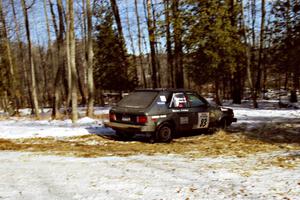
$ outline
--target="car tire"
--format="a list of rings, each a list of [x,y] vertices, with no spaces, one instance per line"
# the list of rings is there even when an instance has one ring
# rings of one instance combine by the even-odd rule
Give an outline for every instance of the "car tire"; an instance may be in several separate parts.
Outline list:
[[[157,130],[156,133],[156,141],[160,142],[167,143],[171,142],[173,138],[173,128],[170,123],[165,123],[161,125],[160,125]]]
[[[227,127],[231,125],[231,123],[229,119],[227,118],[222,118],[221,123],[221,128],[223,129],[227,129]]]

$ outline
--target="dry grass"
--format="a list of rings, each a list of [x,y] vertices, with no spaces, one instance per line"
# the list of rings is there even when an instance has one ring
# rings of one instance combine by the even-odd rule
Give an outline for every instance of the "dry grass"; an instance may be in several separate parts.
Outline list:
[[[271,166],[269,165],[290,169],[299,166],[300,162],[300,155],[285,155],[287,156],[283,156],[273,157],[269,159],[260,161],[259,164],[259,165],[264,166]]]
[[[183,137],[176,139],[171,144],[164,144],[160,143],[152,144],[146,142],[136,141],[131,141],[127,142],[123,141],[119,141],[112,138],[106,138],[95,135],[88,135],[84,136],[58,139],[52,138],[35,138],[10,140],[0,139],[0,150],[31,152],[36,152],[48,154],[82,157],[116,156],[125,156],[141,154],[151,155],[156,154],[174,154],[185,155],[193,157],[220,156],[232,156],[243,157],[251,154],[276,151],[285,149],[288,150],[300,150],[300,146],[296,144],[292,145],[283,143],[279,144],[275,143],[266,142],[262,140],[252,138],[240,133],[231,134],[223,131],[220,131],[212,135],[201,135],[189,137]]]

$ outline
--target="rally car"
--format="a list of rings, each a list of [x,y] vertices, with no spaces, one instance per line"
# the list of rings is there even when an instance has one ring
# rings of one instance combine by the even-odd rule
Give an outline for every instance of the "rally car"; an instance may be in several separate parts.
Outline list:
[[[163,142],[170,142],[176,132],[183,132],[195,130],[206,130],[211,127],[226,127],[237,120],[235,117],[232,109],[215,106],[210,105],[206,99],[192,91],[181,89],[140,89],[142,90],[137,90],[125,97],[113,107],[109,112],[109,122],[105,122],[105,126],[114,129],[117,135],[124,138],[132,137],[137,133],[149,134],[153,140]]]

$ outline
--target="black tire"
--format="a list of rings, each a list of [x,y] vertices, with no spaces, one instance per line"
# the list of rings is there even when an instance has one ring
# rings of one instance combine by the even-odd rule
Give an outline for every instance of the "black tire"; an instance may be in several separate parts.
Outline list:
[[[227,127],[231,125],[231,121],[227,118],[223,118],[221,121],[221,128],[223,129],[227,129]]]
[[[116,133],[117,136],[122,140],[128,140],[132,139],[135,135],[134,133],[126,132],[117,130]]]
[[[157,130],[156,133],[156,140],[160,142],[167,143],[171,142],[173,138],[174,130],[173,132],[173,128],[170,123],[165,123],[161,125],[160,125]]]

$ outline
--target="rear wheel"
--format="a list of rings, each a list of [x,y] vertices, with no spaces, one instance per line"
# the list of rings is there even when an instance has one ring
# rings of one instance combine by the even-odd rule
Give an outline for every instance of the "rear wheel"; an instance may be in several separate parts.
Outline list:
[[[156,134],[156,140],[160,142],[164,142],[166,143],[171,141],[173,137],[173,130],[172,126],[168,123],[165,123],[163,124],[157,129]]]

